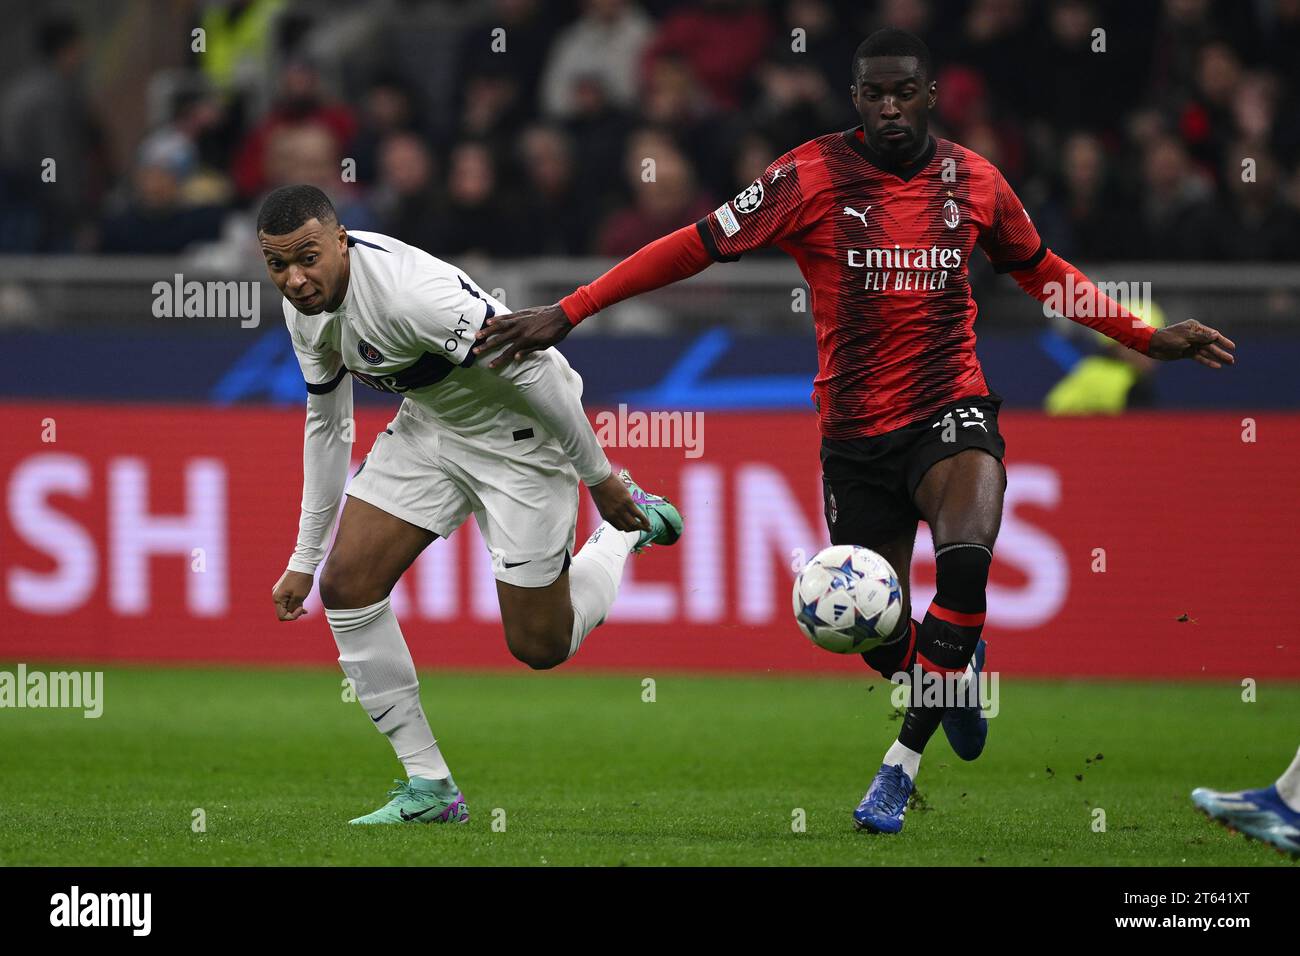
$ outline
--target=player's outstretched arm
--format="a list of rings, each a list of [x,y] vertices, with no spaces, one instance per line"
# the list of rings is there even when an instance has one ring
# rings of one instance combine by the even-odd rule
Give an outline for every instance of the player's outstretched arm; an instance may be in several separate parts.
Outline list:
[[[648,244],[615,266],[589,285],[583,286],[556,304],[517,311],[488,319],[476,336],[475,355],[502,348],[489,364],[494,368],[557,344],[583,319],[618,302],[697,274],[712,262],[696,226],[692,224]]]
[[[1159,360],[1191,358],[1212,369],[1234,364],[1234,342],[1215,330],[1191,319],[1158,331],[1103,293],[1087,276],[1046,247],[1021,202],[999,172],[993,171],[994,208],[991,226],[980,234],[980,242],[998,272],[1009,272],[1025,292],[1071,320],[1087,326],[1140,353]]]
[[[1092,328],[1137,351],[1159,360],[1193,359],[1207,367],[1216,369],[1236,363],[1232,352],[1236,344],[1219,332],[1194,320],[1188,320],[1160,330],[1150,326],[1105,294],[1079,270],[1049,250],[1043,250],[1042,258],[1033,267],[1012,271],[1012,275],[1024,291],[1074,321]],[[1072,289],[1071,295],[1060,295],[1062,289]]]

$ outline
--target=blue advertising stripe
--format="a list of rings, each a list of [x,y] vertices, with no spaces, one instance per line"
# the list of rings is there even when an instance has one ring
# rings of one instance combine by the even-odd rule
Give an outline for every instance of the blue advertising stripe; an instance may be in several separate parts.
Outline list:
[[[153,332],[107,328],[45,332],[26,330],[0,333],[0,347],[12,367],[0,380],[0,398],[199,403],[301,405],[307,390],[286,332],[278,327],[255,331]],[[561,349],[584,380],[584,402],[593,408],[625,402],[642,408],[807,410],[817,361],[811,334],[743,335],[715,327],[690,336],[581,337],[566,341]],[[1237,332],[1239,366],[1215,372],[1190,362],[1162,363],[1156,371],[1157,408],[1246,408],[1256,410],[1300,407],[1300,390],[1293,388],[1294,369],[1300,362],[1299,330],[1252,339]],[[988,381],[1010,407],[1039,407],[1048,391],[1085,352],[1074,343],[1036,326],[1017,332],[999,330],[980,334],[978,352]],[[393,396],[359,388],[357,402],[393,405]]]

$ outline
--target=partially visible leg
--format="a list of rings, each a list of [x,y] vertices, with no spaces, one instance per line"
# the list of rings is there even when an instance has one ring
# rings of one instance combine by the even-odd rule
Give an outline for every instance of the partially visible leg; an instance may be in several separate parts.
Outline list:
[[[399,578],[419,555],[438,536],[432,532],[403,520],[363,500],[350,496],[346,499],[335,541],[321,574],[320,589],[322,602],[330,609],[360,608],[386,599]]]
[[[865,661],[889,680],[900,674],[911,675],[916,658],[918,626],[911,616],[910,593],[910,568],[916,536],[916,524],[893,539],[877,545],[867,545],[889,560],[894,569],[902,590],[904,611],[894,634],[889,641],[861,655]],[[882,766],[901,766],[913,781],[919,769],[921,753],[911,745],[914,741],[905,742],[903,732],[890,747],[882,759]],[[917,708],[913,705],[906,711],[909,715]],[[907,715],[903,727],[907,728]]]
[[[551,669],[568,659],[575,614],[570,592],[570,572],[565,569],[551,585],[536,587],[524,587],[497,580],[496,585],[507,646],[517,659],[535,669]]]
[[[823,444],[822,453],[824,515],[832,545],[850,545],[868,548],[883,556],[893,567],[901,589],[903,612],[894,633],[882,644],[861,655],[866,663],[888,679],[908,667],[912,640],[910,614],[910,568],[917,529],[918,514],[914,505],[899,490],[889,486],[890,464],[887,460],[868,465],[839,449]]]
[[[1290,765],[1273,786],[1252,790],[1223,792],[1197,787],[1191,794],[1192,801],[1201,811],[1230,830],[1264,842],[1300,860],[1300,751]]]
[[[497,590],[507,644],[515,658],[535,669],[553,668],[573,657],[588,634],[604,620],[617,595],[627,558],[641,536],[642,532],[623,532],[603,521],[555,582],[544,587],[524,587],[497,580]]]
[[[917,486],[914,498],[917,508],[930,525],[936,547],[937,595],[919,626],[910,623],[915,649],[896,658],[911,675],[914,693],[897,740],[887,752],[869,790],[853,814],[858,829],[881,833],[899,833],[926,744],[945,717],[945,707],[926,706],[916,693],[922,689],[911,666],[914,660],[928,673],[964,671],[978,642],[991,550],[1000,522],[1005,476],[1000,461],[985,451],[970,449],[936,462],[928,469]],[[970,732],[962,740],[971,760],[983,747],[983,737]]]
[[[914,505],[888,483],[897,466],[885,455],[870,466],[841,455],[824,445],[822,454],[825,513],[832,543],[868,547],[884,557],[893,567],[902,592],[903,612],[893,634],[882,644],[862,654],[863,660],[889,680],[901,672],[910,674],[916,651],[916,626],[910,612],[910,569],[917,528],[917,512]],[[876,832],[896,833],[901,828],[906,805],[921,755],[896,741],[886,753],[872,785],[854,812],[855,827]]]
[[[906,529],[879,540],[866,540],[865,545],[885,557],[893,567],[902,592],[903,612],[893,635],[884,643],[862,654],[864,660],[889,680],[902,672],[910,675],[915,658],[917,626],[911,618],[910,601],[910,568],[916,535],[916,524],[913,520]],[[875,832],[896,833],[901,829],[908,799],[912,791],[912,782],[919,767],[920,755],[896,740],[886,753],[867,793],[854,811],[854,825],[859,829]]]
[[[576,654],[583,641],[605,618],[616,597],[627,559],[641,538],[641,532],[622,532],[603,520],[574,557],[569,573],[573,620],[566,659]]]
[[[884,540],[857,542],[883,556],[893,567],[901,589],[903,611],[894,632],[886,642],[862,654],[864,661],[888,679],[901,672],[910,672],[915,652],[915,623],[911,618],[910,591],[910,567],[914,549],[917,527],[914,521],[910,527]]]
[[[624,470],[621,475],[635,502],[649,517],[652,531],[623,532],[603,520],[569,564],[566,559],[556,580],[543,586],[529,586],[501,579],[512,574],[508,571],[498,574],[497,587],[507,643],[514,656],[535,669],[551,669],[575,655],[587,635],[604,620],[616,597],[629,553],[657,544],[673,545],[683,532],[681,516],[667,499],[642,490]],[[539,561],[520,561],[528,568],[512,575],[525,584],[533,584],[532,579],[546,567],[556,568],[556,564]],[[495,536],[519,538],[489,523]],[[572,536],[572,525],[565,540]]]
[[[1287,806],[1293,811],[1300,812],[1300,751],[1298,751],[1291,764],[1275,784],[1280,797]]]
[[[389,603],[389,595],[397,580],[436,535],[390,514],[358,498],[347,497],[336,540],[320,577],[319,590],[338,649],[340,666],[353,685],[358,699],[378,730],[386,736],[409,777],[440,781],[450,774],[421,707],[417,674],[407,645]]]
[[[999,460],[981,449],[968,449],[932,465],[916,488],[915,501],[932,532],[936,556],[936,595],[917,629],[916,661],[927,674],[953,679],[965,671],[978,644],[986,612],[985,594],[992,555],[991,551],[1000,526],[1005,485],[1005,470]],[[944,717],[944,708],[911,706],[906,716],[898,741],[919,756]]]

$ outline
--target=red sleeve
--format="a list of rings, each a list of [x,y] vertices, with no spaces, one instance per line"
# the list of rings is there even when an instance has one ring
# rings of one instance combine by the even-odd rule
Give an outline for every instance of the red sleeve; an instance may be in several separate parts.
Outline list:
[[[799,160],[796,150],[781,156],[757,179],[733,198],[697,223],[700,236],[710,256],[716,261],[736,261],[746,252],[774,245],[804,229],[811,213],[806,197],[810,192],[807,179],[814,174],[813,164],[807,159]]]
[[[682,228],[643,247],[588,285],[582,286],[559,302],[571,324],[576,325],[585,318],[617,302],[691,276],[704,270],[712,261],[694,224]]]
[[[1073,266],[1049,250],[1045,250],[1037,265],[1011,272],[1013,276],[1024,291],[1064,316],[1100,332],[1122,344],[1148,355],[1151,338],[1156,330],[1099,290],[1095,284]]]
[[[998,272],[1011,272],[1037,265],[1046,250],[1023,204],[999,171],[990,166],[992,173],[992,207],[989,224],[979,234],[979,243]]]
[[[979,241],[997,272],[1010,273],[1024,291],[1060,314],[1100,332],[1146,355],[1155,330],[1103,293],[1081,272],[1047,249],[1018,197],[999,171],[991,167],[993,177],[993,201],[989,224],[980,234]]]

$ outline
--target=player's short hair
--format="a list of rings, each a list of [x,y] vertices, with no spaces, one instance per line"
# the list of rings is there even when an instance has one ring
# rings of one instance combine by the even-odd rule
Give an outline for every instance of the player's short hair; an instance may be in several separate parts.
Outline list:
[[[895,28],[884,28],[873,33],[860,43],[855,52],[851,66],[853,83],[857,82],[860,62],[866,58],[882,56],[913,57],[917,59],[922,77],[928,80],[931,76],[931,57],[928,47],[920,38],[909,32]]]
[[[329,197],[321,189],[310,185],[302,184],[280,187],[274,190],[266,197],[260,209],[257,220],[257,231],[272,235],[283,235],[293,232],[314,217],[324,225],[337,222],[337,214]]]

